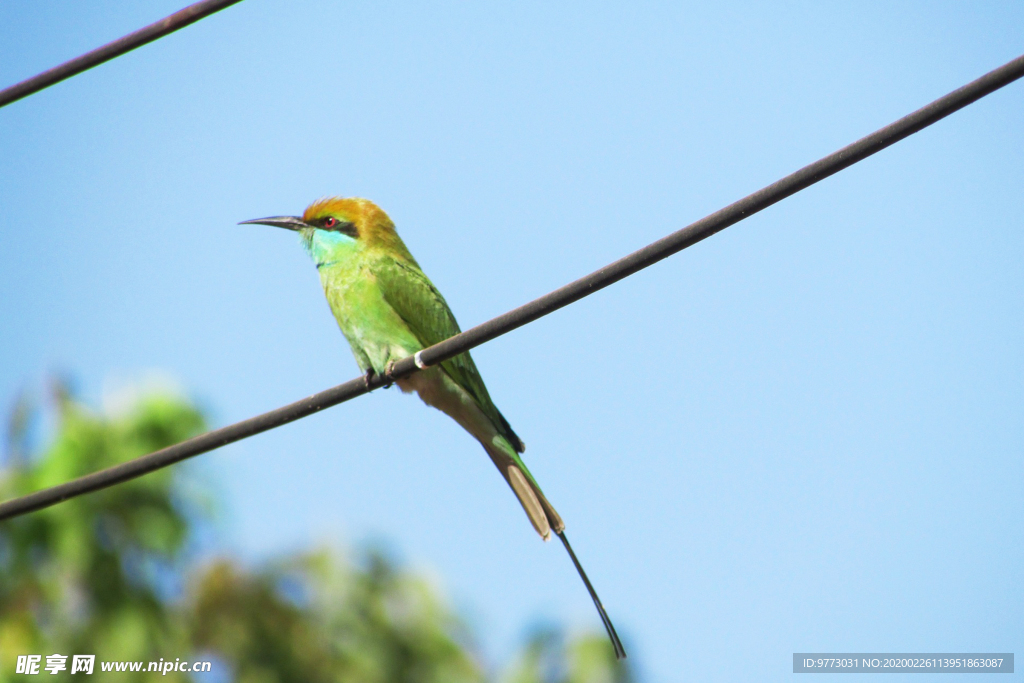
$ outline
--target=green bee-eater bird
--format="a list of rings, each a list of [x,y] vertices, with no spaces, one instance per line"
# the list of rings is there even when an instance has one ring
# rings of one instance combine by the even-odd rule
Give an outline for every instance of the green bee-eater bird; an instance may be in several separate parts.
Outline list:
[[[363,373],[386,376],[393,363],[459,333],[460,328],[440,292],[425,275],[397,233],[391,219],[374,203],[360,198],[327,198],[312,203],[301,217],[283,216],[257,219],[243,222],[268,225],[296,231],[316,266],[330,308]],[[611,622],[564,534],[565,524],[522,461],[523,443],[493,403],[468,351],[396,382],[403,392],[416,391],[424,402],[448,414],[480,442],[511,488],[537,532],[547,541],[552,530],[563,542],[595,604],[619,658],[626,656]]]

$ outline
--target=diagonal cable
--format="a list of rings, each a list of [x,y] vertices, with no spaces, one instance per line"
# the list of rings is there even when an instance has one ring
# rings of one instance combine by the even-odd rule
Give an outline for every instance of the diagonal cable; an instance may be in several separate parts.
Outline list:
[[[756,192],[588,275],[537,299],[397,362],[393,367],[390,377],[357,378],[283,407],[201,435],[155,452],[50,488],[0,503],[0,521],[44,508],[73,497],[118,484],[183,460],[277,427],[349,400],[416,372],[419,368],[434,365],[533,321],[610,285],[690,246],[909,136],[1002,87],[1024,76],[1023,55],[916,111]]]
[[[201,0],[163,19],[89,52],[0,91],[0,108],[23,98],[169,34],[229,6],[237,3],[242,0]]]

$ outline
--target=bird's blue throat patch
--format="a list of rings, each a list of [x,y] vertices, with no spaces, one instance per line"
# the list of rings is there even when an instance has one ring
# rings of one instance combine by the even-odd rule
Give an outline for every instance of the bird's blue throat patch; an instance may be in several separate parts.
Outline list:
[[[301,232],[301,239],[303,246],[312,258],[318,269],[335,264],[349,256],[356,248],[356,239],[339,232],[315,229]]]

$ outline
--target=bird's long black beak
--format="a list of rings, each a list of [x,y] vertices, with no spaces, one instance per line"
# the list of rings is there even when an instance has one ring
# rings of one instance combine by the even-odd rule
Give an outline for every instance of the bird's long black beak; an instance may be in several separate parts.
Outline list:
[[[250,224],[259,224],[282,228],[295,231],[299,231],[305,228],[313,227],[303,221],[301,218],[292,216],[278,216],[249,220],[240,222],[239,225]]]

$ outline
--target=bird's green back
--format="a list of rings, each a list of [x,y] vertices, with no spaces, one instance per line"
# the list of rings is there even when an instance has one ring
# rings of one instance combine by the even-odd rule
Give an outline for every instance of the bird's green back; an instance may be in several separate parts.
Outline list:
[[[445,340],[461,331],[455,318],[442,295],[415,262],[381,253],[373,261],[371,269],[386,301],[405,322],[424,348]],[[517,452],[523,452],[525,446],[492,401],[480,374],[469,353],[465,352],[441,363],[442,369],[462,388],[471,395],[502,436],[506,438]]]

